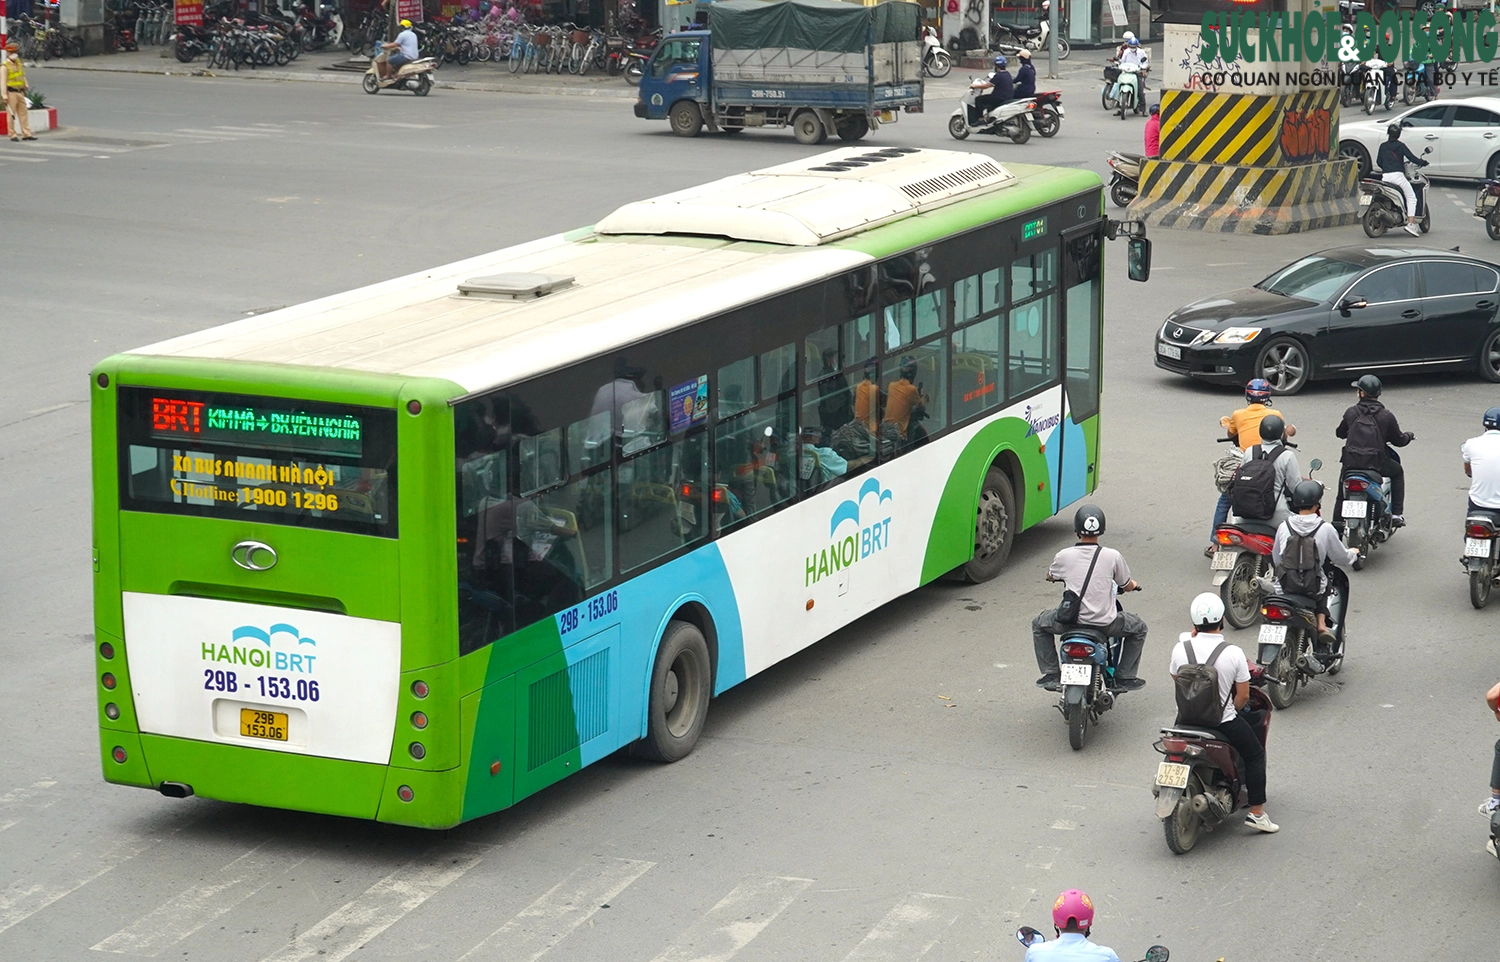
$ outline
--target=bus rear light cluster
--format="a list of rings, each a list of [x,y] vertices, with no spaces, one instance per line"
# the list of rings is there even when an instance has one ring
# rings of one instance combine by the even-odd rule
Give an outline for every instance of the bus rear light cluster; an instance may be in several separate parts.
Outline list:
[[[418,730],[425,729],[428,725],[428,719],[424,712],[419,711],[412,713],[410,719],[411,725]]]
[[[411,802],[415,796],[412,787],[406,785],[402,785],[397,790],[397,795],[400,800],[407,803]]]
[[[112,660],[115,653],[112,644],[108,642],[100,643],[99,650],[100,657],[106,660]]]
[[[411,688],[412,694],[419,699],[425,699],[429,693],[429,687],[427,683],[418,679],[412,683]]]
[[[126,762],[128,757],[125,749],[120,746],[116,746],[112,749],[111,756],[116,763],[123,764]]]
[[[117,684],[115,676],[111,673],[107,672],[101,676],[101,683],[106,690],[114,690]]]
[[[106,716],[111,720],[118,720],[120,716],[120,711],[117,705],[113,703],[107,703],[104,710]]]

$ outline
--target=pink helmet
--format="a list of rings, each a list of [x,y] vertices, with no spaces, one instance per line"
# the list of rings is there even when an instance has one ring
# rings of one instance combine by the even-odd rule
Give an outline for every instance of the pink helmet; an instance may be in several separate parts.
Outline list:
[[[1076,889],[1070,889],[1060,894],[1055,901],[1052,914],[1055,927],[1061,930],[1071,926],[1086,931],[1091,928],[1094,915],[1094,908],[1088,894]]]

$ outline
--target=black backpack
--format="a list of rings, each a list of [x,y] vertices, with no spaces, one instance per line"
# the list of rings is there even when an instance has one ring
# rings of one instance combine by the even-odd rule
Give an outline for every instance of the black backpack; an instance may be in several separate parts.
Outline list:
[[[1222,723],[1224,708],[1229,699],[1219,696],[1219,674],[1214,666],[1218,657],[1230,645],[1227,640],[1217,645],[1206,661],[1201,664],[1195,661],[1193,647],[1190,641],[1181,642],[1184,648],[1187,664],[1179,668],[1174,680],[1178,712],[1176,725],[1214,728]]]
[[[1276,462],[1288,449],[1281,444],[1272,456],[1267,457],[1261,444],[1250,449],[1250,457],[1240,466],[1230,484],[1229,490],[1231,509],[1236,516],[1254,520],[1267,520],[1273,517],[1282,495],[1281,486],[1277,480]]]
[[[1376,417],[1376,412],[1356,405],[1356,413],[1348,428],[1342,461],[1346,468],[1357,469],[1376,469],[1382,466],[1386,457],[1384,436]]]
[[[1297,533],[1288,526],[1289,536],[1282,553],[1282,569],[1279,575],[1282,590],[1287,593],[1308,596],[1316,596],[1321,586],[1320,563],[1315,537],[1322,526],[1321,523],[1310,533],[1305,535]]]

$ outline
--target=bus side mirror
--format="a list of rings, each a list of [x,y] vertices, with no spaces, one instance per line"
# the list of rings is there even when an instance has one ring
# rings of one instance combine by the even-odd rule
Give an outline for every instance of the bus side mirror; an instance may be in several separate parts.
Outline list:
[[[1144,237],[1131,237],[1128,242],[1128,251],[1127,255],[1129,280],[1143,282],[1149,280],[1151,265],[1151,241]]]

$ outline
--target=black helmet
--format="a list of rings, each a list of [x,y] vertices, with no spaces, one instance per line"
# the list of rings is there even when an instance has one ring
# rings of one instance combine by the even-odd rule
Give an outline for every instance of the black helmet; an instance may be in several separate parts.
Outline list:
[[[1402,126],[1398,123],[1391,123],[1387,128],[1388,137],[1397,138],[1402,134]]]
[[[1285,425],[1282,418],[1274,414],[1268,414],[1261,421],[1259,425],[1259,434],[1263,442],[1281,441],[1284,437]]]
[[[1324,491],[1323,483],[1309,479],[1300,482],[1293,490],[1291,498],[1291,506],[1293,510],[1301,511],[1318,505],[1321,501]]]
[[[1500,429],[1500,407],[1492,407],[1485,412],[1483,419],[1483,426],[1487,429]]]
[[[1381,394],[1382,388],[1382,383],[1379,378],[1374,375],[1364,375],[1350,385],[1359,389],[1360,392],[1370,398],[1377,398]]]
[[[1083,536],[1098,536],[1104,533],[1106,525],[1105,513],[1095,505],[1084,505],[1075,512],[1074,525],[1076,534]]]

